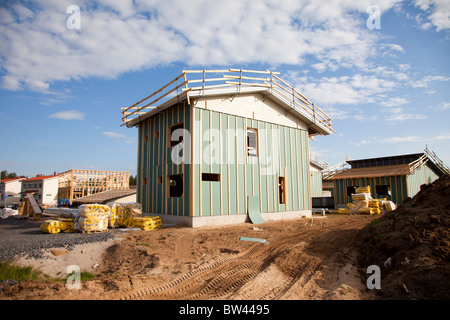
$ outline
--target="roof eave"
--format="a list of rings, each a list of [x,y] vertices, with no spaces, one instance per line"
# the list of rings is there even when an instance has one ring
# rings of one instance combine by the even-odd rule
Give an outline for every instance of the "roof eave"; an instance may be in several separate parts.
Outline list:
[[[318,122],[312,117],[306,114],[306,112],[292,106],[291,102],[274,91],[264,87],[259,88],[251,87],[227,87],[229,88],[224,88],[201,90],[193,90],[177,95],[177,99],[172,99],[166,102],[142,115],[138,116],[132,120],[126,123],[126,127],[132,127],[137,125],[141,122],[153,116],[178,103],[191,100],[190,98],[208,97],[226,95],[232,95],[248,93],[260,93],[272,100],[306,124],[314,134],[329,135],[333,134],[333,130]]]

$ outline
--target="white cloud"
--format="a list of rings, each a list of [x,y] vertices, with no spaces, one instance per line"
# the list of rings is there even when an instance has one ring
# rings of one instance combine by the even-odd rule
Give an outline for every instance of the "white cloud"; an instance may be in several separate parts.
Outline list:
[[[409,100],[408,100],[404,98],[398,97],[394,97],[392,98],[388,98],[380,103],[382,104],[382,105],[390,107],[401,105],[409,103]]]
[[[116,139],[126,138],[125,135],[117,133],[118,132],[103,132],[103,136],[104,135],[111,138]]]
[[[430,82],[438,81],[442,81],[442,82],[446,81],[450,81],[450,77],[448,77],[440,75],[429,75],[431,76],[426,76],[420,80],[411,81],[410,83],[412,87],[419,88],[426,88],[428,87]]]
[[[51,82],[92,77],[114,78],[122,73],[177,62],[182,62],[189,65],[215,65],[255,63],[303,65],[308,58],[321,62],[315,66],[320,70],[335,70],[342,67],[368,68],[368,59],[386,51],[402,52],[402,48],[396,44],[380,45],[381,37],[366,28],[367,10],[372,0],[355,1],[331,0],[317,3],[304,0],[268,1],[235,0],[221,1],[194,0],[190,1],[110,1],[102,0],[93,5],[88,0],[81,0],[77,2],[81,9],[81,30],[69,30],[66,26],[66,8],[74,2],[70,0],[50,0],[45,2],[27,1],[28,8],[21,5],[11,5],[0,9],[0,17],[4,17],[0,23],[0,66],[4,71],[0,84],[2,88],[10,90],[29,88],[40,91],[49,91]],[[396,0],[386,0],[376,2],[385,11],[391,9]]]
[[[102,132],[102,134],[110,138],[114,139],[118,139],[122,140],[126,143],[130,144],[135,142],[135,140],[131,138],[129,138],[122,134],[115,132]]]
[[[428,29],[434,26],[438,32],[442,30],[450,29],[450,2],[446,0],[416,0],[414,5],[424,11],[425,19],[419,14],[416,19],[423,29]],[[423,21],[426,20],[426,22]]]
[[[65,111],[62,111],[51,114],[49,117],[52,118],[64,120],[84,120],[85,116],[84,114],[76,110],[69,110]]]
[[[360,141],[361,142],[350,142],[350,144],[352,144],[358,147],[362,145],[369,144],[375,144],[373,143],[383,144],[387,143],[392,144],[403,143],[412,142],[416,142],[421,140],[421,138],[417,136],[405,136],[403,137],[392,137],[386,138],[370,137]]]
[[[427,118],[427,116],[422,114],[418,114],[406,113],[404,112],[403,108],[397,107],[393,108],[387,108],[385,109],[385,113],[387,113],[386,118],[385,116],[386,121],[393,122],[403,121],[410,120],[422,120]]]
[[[446,110],[450,109],[450,102],[443,102],[441,103],[436,106],[431,106],[428,108],[435,110]]]
[[[404,137],[393,137],[382,139],[378,142],[381,143],[389,143],[393,144],[397,143],[414,142],[415,142],[421,139],[417,136],[408,136]]]
[[[443,134],[445,135],[441,135],[434,137],[434,140],[450,140],[450,134]]]
[[[392,91],[396,86],[396,82],[388,79],[383,79],[373,75],[367,75],[358,73],[351,76],[331,77],[325,77],[315,78],[304,76],[299,76],[294,73],[287,74],[287,76],[297,89],[308,97],[312,101],[320,106],[327,106],[339,104],[348,104],[352,105],[366,103],[373,103],[381,101],[380,94]]]

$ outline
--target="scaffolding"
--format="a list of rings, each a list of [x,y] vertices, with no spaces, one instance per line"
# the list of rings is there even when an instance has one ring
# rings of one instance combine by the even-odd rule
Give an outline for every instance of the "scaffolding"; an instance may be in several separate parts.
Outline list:
[[[62,173],[59,175],[58,184],[58,200],[63,199],[67,199],[71,202],[76,199],[89,195],[95,194],[102,191],[124,189],[129,189],[129,172],[93,170],[85,170],[73,169]]]

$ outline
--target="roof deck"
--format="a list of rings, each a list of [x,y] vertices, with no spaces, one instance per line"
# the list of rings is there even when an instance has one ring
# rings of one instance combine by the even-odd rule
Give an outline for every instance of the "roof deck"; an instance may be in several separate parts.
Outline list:
[[[154,114],[180,102],[186,101],[190,104],[190,99],[204,96],[231,95],[243,93],[260,93],[277,102],[284,108],[304,121],[308,126],[311,135],[329,135],[335,132],[332,127],[331,118],[322,110],[297,90],[279,77],[278,72],[237,69],[229,69],[227,70],[183,70],[181,74],[158,90],[127,108],[122,108],[122,126],[132,127]]]

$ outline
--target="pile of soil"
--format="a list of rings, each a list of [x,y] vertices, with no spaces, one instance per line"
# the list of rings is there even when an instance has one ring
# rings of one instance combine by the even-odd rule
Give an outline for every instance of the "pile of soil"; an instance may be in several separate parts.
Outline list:
[[[430,184],[421,186],[421,190],[411,199],[407,199],[394,212],[386,214],[379,219],[373,221],[359,233],[359,236],[355,243],[360,253],[359,260],[360,265],[364,270],[370,265],[378,265],[381,270],[381,289],[374,291],[378,298],[387,299],[450,299],[450,231],[450,176],[446,175]],[[366,279],[368,274],[363,274]]]

